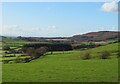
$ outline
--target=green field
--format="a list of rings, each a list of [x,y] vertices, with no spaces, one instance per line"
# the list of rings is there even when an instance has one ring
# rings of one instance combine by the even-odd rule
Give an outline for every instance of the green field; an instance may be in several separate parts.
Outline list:
[[[38,43],[46,43],[44,42],[33,42],[22,40],[18,38],[2,38],[2,46],[6,46],[15,47],[23,46],[25,44]]]
[[[2,46],[7,46],[5,45],[12,47],[13,47],[16,46],[14,47],[20,46],[27,43],[31,43],[20,39],[12,38],[2,38]]]
[[[3,75],[2,81],[5,82],[117,82],[118,80],[118,61],[117,57],[118,43],[114,43],[116,44],[110,44],[108,45],[95,48],[86,50],[77,50],[61,52],[54,52],[53,54],[47,53],[43,56],[38,59],[32,61],[28,63],[21,63],[5,64],[1,65],[3,66],[3,70],[2,77]],[[111,53],[111,57],[108,59],[99,59],[98,57],[100,52],[106,50],[110,52]],[[87,53],[85,52],[90,52],[92,56],[92,58],[88,60],[81,60],[80,57],[83,53]]]

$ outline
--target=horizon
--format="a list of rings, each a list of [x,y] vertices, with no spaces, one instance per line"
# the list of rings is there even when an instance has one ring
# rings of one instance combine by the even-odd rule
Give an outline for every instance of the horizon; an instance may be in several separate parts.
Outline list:
[[[61,37],[55,36],[51,37],[47,36],[49,37],[44,36],[46,37],[33,36],[10,36],[0,35],[0,37],[8,37],[13,38],[22,37],[29,38],[29,37],[33,38],[31,37],[36,38],[69,38],[74,36],[87,34],[90,33],[96,33],[94,32],[88,32],[86,33],[81,34],[77,34],[70,36],[66,37],[66,36]],[[120,32],[120,31],[95,31],[98,32]]]
[[[114,1],[109,3],[97,2],[71,2],[73,3],[65,2],[22,2],[12,2],[8,3],[4,2],[2,5],[3,9],[2,15],[3,13],[3,27],[2,36],[15,36],[37,37],[70,37],[74,35],[83,34],[88,32],[107,31],[118,31],[118,27],[117,20],[118,16],[115,8],[116,8],[117,3]],[[112,5],[114,7],[112,8],[108,8],[106,4]]]

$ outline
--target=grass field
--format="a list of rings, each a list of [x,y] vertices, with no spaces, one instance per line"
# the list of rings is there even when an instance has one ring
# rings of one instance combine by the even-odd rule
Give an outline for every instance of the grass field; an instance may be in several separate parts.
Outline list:
[[[23,46],[25,44],[38,43],[48,43],[46,42],[32,42],[23,40],[16,38],[2,38],[2,46],[6,46],[15,47]]]
[[[63,53],[64,52],[54,52],[52,55],[48,53],[44,56],[36,60],[34,60],[29,63],[8,64],[3,64],[3,75],[2,81],[5,82],[117,82],[118,80],[118,60],[116,54],[117,49],[118,51],[118,44],[116,43],[117,44],[112,44],[105,46],[100,47],[92,49],[80,51],[80,50],[67,51]],[[99,52],[104,50],[107,50],[112,53],[112,55],[110,59],[100,59],[97,57],[98,53]],[[86,52],[88,51],[91,53],[93,58],[88,60],[81,60],[80,58],[81,54]]]

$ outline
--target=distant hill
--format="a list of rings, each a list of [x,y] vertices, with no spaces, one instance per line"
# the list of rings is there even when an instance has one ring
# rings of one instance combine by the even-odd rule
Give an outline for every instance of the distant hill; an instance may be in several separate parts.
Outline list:
[[[20,41],[25,42],[23,41],[30,42],[80,42],[95,41],[102,41],[113,40],[117,40],[118,38],[118,33],[120,33],[120,32],[114,31],[99,31],[97,32],[90,32],[85,34],[79,35],[75,35],[71,37],[48,37],[50,38],[46,37],[23,37],[19,36],[17,37],[1,36],[3,41],[7,42],[11,42],[16,41],[14,42],[18,41],[16,42],[22,42]]]
[[[97,32],[91,32],[84,34],[80,35],[76,35],[70,38],[73,40],[77,42],[81,42],[92,41],[100,41],[113,40],[117,40],[118,38],[118,33],[120,32],[114,31],[101,31]]]

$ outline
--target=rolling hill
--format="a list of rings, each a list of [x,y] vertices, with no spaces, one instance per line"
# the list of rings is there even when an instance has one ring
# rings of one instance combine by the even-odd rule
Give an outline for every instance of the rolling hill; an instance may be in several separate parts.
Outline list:
[[[119,34],[118,33],[120,32],[116,31],[100,31],[96,32],[89,32],[85,34],[77,35],[75,35],[71,37],[48,37],[50,38],[46,37],[21,37],[21,36],[16,38],[4,37],[2,37],[2,41],[8,41],[6,42],[16,41],[20,41],[35,42],[74,42],[72,41],[77,42],[81,42],[96,41],[104,41],[113,40],[117,40],[119,36],[118,37]]]
[[[3,69],[2,76],[3,82],[42,82],[114,82],[118,82],[118,63],[117,52],[116,52],[118,49],[118,43],[113,43],[115,44],[110,44],[108,45],[95,48],[82,51],[78,50],[69,51],[65,51],[65,53],[59,52],[55,52],[52,54],[47,53],[46,55],[36,60],[32,61],[28,63],[20,63],[6,64],[2,64],[3,67],[1,68]],[[98,52],[100,52],[105,50],[107,49],[111,54],[110,59],[100,59],[96,56],[99,56]],[[91,52],[91,56],[94,58],[87,60],[81,60],[80,57],[83,54],[81,53],[89,52],[87,51]]]
[[[100,41],[113,40],[117,40],[118,38],[118,33],[120,32],[114,31],[99,31],[97,32],[90,32],[85,34],[79,35],[75,35],[72,37],[70,38],[73,40],[79,42],[93,41]]]

